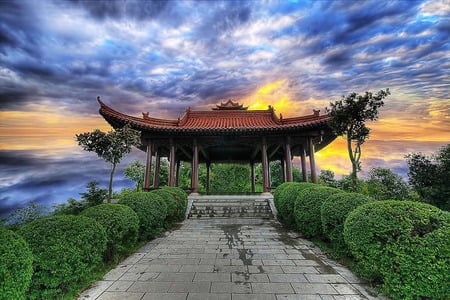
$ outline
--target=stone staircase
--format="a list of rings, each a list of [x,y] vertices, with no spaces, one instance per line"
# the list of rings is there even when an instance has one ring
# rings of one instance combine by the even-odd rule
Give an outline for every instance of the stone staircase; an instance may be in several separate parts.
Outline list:
[[[209,196],[191,195],[188,197],[189,201],[187,218],[260,218],[271,219],[275,216],[272,211],[273,196],[269,194],[270,195],[253,195],[249,196],[245,195],[231,195]]]

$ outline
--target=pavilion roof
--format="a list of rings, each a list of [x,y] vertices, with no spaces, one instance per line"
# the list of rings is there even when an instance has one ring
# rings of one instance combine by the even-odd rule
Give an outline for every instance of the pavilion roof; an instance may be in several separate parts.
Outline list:
[[[124,114],[113,109],[102,102],[99,96],[97,99],[100,105],[99,113],[114,127],[121,126],[129,122],[133,128],[140,130],[159,132],[183,132],[190,133],[213,132],[221,133],[242,132],[253,132],[269,130],[272,131],[282,131],[291,129],[310,128],[326,124],[330,117],[327,115],[320,115],[318,110],[314,110],[313,114],[309,115],[289,118],[278,117],[271,106],[266,110],[248,110],[241,105],[230,100],[226,103],[221,104],[209,111],[198,111],[188,108],[185,112],[183,116],[175,120],[162,119],[150,117],[148,113],[142,113],[143,117],[135,117]]]

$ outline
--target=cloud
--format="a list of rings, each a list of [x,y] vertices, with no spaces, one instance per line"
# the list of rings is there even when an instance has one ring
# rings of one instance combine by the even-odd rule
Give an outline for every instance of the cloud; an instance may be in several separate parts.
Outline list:
[[[58,158],[68,158],[79,150],[73,139],[73,134],[99,127],[105,131],[110,128],[98,114],[97,96],[116,109],[125,113],[139,116],[142,111],[156,117],[177,118],[186,108],[207,109],[224,99],[234,98],[253,107],[263,108],[270,104],[286,117],[311,113],[311,109],[321,109],[347,93],[390,88],[392,93],[382,111],[380,121],[371,125],[373,141],[390,141],[393,150],[384,149],[397,155],[383,160],[403,170],[404,166],[397,163],[402,149],[422,149],[425,142],[430,141],[430,148],[449,140],[449,89],[450,85],[448,1],[333,1],[278,1],[261,4],[257,2],[205,1],[66,1],[42,0],[38,2],[28,1],[0,1],[0,149],[7,151],[42,151]],[[40,190],[39,199],[44,199],[47,192],[33,178],[42,172],[51,179],[51,170],[31,165],[34,175],[13,168],[7,178],[11,187],[23,181],[25,177]],[[341,155],[343,149],[337,141],[334,150],[323,150],[321,165],[345,172],[347,159]],[[27,199],[31,197],[10,188],[0,197]],[[368,142],[368,165],[378,163],[371,155],[379,155]],[[43,159],[27,153],[27,160]],[[60,168],[64,162],[51,162]],[[66,175],[77,176],[82,170]],[[66,169],[55,169],[65,175]],[[11,156],[2,160],[16,161]],[[68,190],[70,185],[62,183]]]

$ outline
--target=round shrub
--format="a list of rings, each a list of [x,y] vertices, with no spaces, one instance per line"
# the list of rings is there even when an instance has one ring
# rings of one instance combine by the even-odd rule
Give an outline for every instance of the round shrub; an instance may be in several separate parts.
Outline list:
[[[153,238],[164,230],[164,221],[167,215],[167,207],[165,203],[158,195],[147,192],[135,192],[129,194],[123,195],[119,202],[119,203],[128,206],[135,211],[139,219],[139,236],[141,240],[148,240]]]
[[[107,242],[106,261],[110,261],[116,259],[117,255],[127,247],[135,243],[137,239],[139,226],[139,220],[137,214],[128,206],[120,204],[103,204],[91,207],[83,211],[81,214],[88,217],[92,218],[101,224],[105,228],[107,235]]]
[[[290,227],[295,226],[295,221],[293,213],[295,200],[299,192],[303,190],[317,185],[304,182],[299,183],[297,182],[290,182],[288,183],[284,183],[277,188],[274,197],[274,203],[277,209],[280,221]]]
[[[186,212],[188,201],[187,195],[181,188],[177,187],[170,187],[167,186],[163,187],[163,190],[170,192],[177,202],[178,206],[178,208],[177,221],[181,221],[184,220]]]
[[[357,261],[357,269],[361,276],[369,280],[377,280],[382,282],[382,289],[386,294],[395,299],[444,299],[449,296],[450,286],[450,214],[430,205],[418,202],[389,200],[369,203],[362,205],[349,214],[344,225],[344,238],[349,248]]]
[[[332,194],[322,202],[320,213],[323,232],[324,234],[333,244],[335,251],[342,254],[347,254],[347,248],[343,236],[344,222],[350,212],[360,205],[373,201],[370,197],[357,193],[343,193]]]
[[[19,299],[25,299],[25,294],[31,282],[32,272],[33,272],[32,265],[33,257],[28,245],[23,238],[14,232],[0,227],[0,300]]]
[[[272,191],[273,196],[274,198],[274,202],[275,206],[277,206],[280,199],[280,195],[283,190],[288,186],[296,183],[294,182],[285,182],[276,187],[276,189]]]
[[[101,264],[106,245],[107,238],[105,230],[99,223],[92,219],[84,216],[62,215],[64,216],[53,216],[39,219],[27,224],[20,228],[19,232],[28,243],[33,254],[33,266],[34,272],[29,292],[29,298],[45,299],[58,298],[69,286],[90,274],[92,270]]]
[[[167,215],[165,221],[165,226],[168,228],[172,226],[176,221],[178,216],[178,203],[172,193],[164,189],[157,189],[159,190],[154,190],[150,192],[150,194],[155,195],[156,195],[162,199],[166,205],[167,209]]]
[[[320,212],[321,206],[324,200],[330,196],[337,193],[342,193],[341,190],[334,188],[315,185],[314,187],[310,187],[299,192],[297,195],[293,209],[296,226],[296,228],[304,234],[308,238],[322,236],[322,226]]]

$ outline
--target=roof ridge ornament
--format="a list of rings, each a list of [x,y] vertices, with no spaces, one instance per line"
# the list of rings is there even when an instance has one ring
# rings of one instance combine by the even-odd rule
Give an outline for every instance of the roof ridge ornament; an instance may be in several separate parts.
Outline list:
[[[236,101],[232,101],[234,100],[230,98],[225,102],[222,102],[221,100],[220,106],[218,103],[215,108],[212,108],[212,110],[246,110],[249,108],[247,107],[242,106],[244,105]]]

